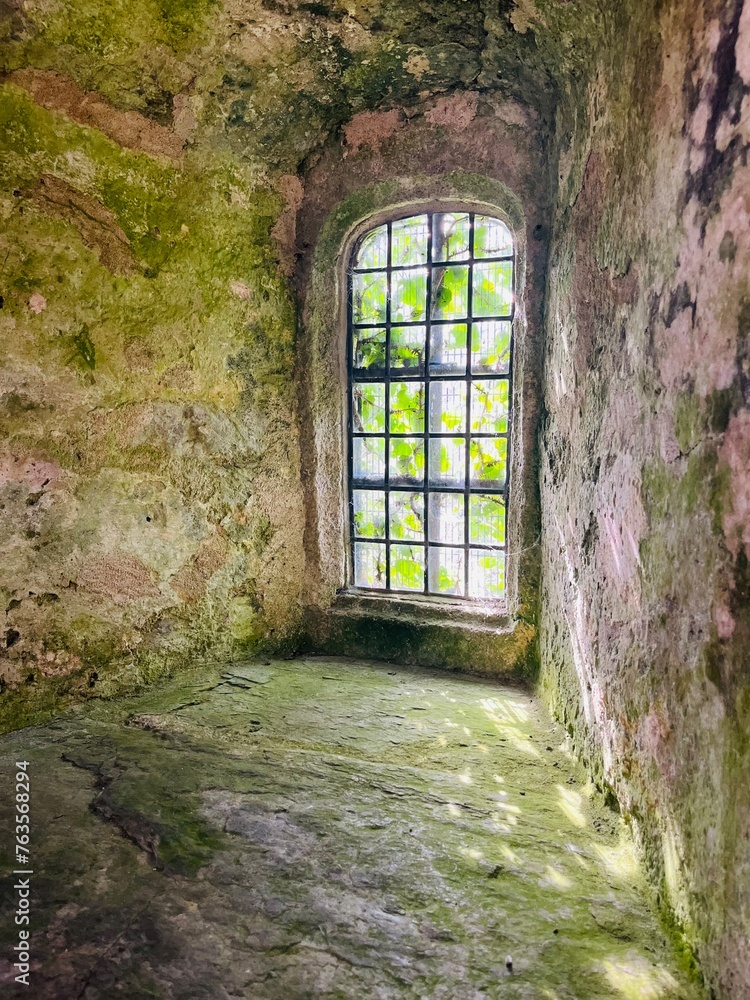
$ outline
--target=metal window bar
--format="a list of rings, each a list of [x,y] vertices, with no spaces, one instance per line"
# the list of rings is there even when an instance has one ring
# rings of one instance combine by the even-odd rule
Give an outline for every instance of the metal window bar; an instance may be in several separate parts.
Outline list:
[[[425,263],[394,265],[392,260],[393,226],[395,219],[386,223],[387,259],[386,267],[349,268],[347,293],[348,443],[349,524],[350,540],[350,582],[354,584],[356,543],[385,547],[385,579],[382,587],[355,586],[357,590],[379,593],[416,592],[391,586],[391,550],[395,544],[423,550],[423,594],[431,596],[455,596],[430,587],[430,550],[449,549],[463,551],[463,600],[480,600],[469,596],[471,551],[489,551],[503,554],[503,576],[507,565],[507,524],[503,544],[471,541],[471,496],[503,497],[503,515],[507,520],[511,429],[512,425],[513,325],[515,310],[515,244],[510,253],[475,258],[475,213],[434,213],[427,216],[427,250]],[[511,309],[508,313],[475,317],[473,296],[475,263],[490,264],[501,262],[511,262],[510,283]],[[472,431],[472,387],[476,382],[507,383],[506,431],[499,433]],[[507,370],[503,372],[473,371],[473,323],[508,322]],[[433,320],[435,287],[434,272],[440,271],[443,281],[448,268],[467,268],[467,315],[450,320]],[[463,383],[465,390],[465,427],[463,433],[431,430],[431,394],[443,390],[436,382]],[[354,322],[353,277],[362,274],[386,274],[386,310],[384,323]],[[423,432],[391,431],[391,383],[423,383]],[[393,275],[426,270],[424,319],[392,321]],[[430,496],[443,493],[463,497],[463,544],[431,538],[430,517]],[[435,224],[446,214],[468,215],[469,236],[468,255],[456,261],[435,259]],[[465,326],[466,340],[464,372],[435,370],[431,362],[433,328]],[[353,388],[358,382],[384,386],[384,425],[382,434],[357,430],[353,417]],[[392,492],[423,493],[422,540],[391,538],[392,501]],[[460,439],[464,442],[464,473],[461,485],[433,481],[430,473],[431,441]],[[505,441],[505,481],[471,485],[471,442]],[[384,494],[385,520],[383,537],[360,536],[355,527],[354,490],[373,490]],[[422,438],[424,453],[422,482],[402,480],[392,476],[390,450],[392,440]],[[392,367],[392,328],[425,328],[423,364],[414,371]],[[381,479],[354,477],[354,443],[357,438],[382,439],[384,451],[384,473]],[[356,368],[354,352],[354,331],[385,330],[384,368]],[[360,239],[351,256],[354,261],[364,239],[375,230],[371,230]],[[453,349],[454,362],[459,351]]]

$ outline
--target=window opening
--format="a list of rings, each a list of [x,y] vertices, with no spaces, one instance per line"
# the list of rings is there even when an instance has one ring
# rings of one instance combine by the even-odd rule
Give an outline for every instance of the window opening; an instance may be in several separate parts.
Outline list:
[[[360,589],[492,600],[505,596],[506,526],[515,254],[511,234],[502,220],[470,212],[442,212],[392,220],[367,232],[355,246],[349,271],[348,318],[349,516],[352,584]]]

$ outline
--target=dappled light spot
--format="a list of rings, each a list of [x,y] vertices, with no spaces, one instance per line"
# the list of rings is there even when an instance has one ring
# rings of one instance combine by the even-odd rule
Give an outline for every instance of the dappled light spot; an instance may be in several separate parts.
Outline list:
[[[512,723],[528,721],[529,717],[527,712],[521,704],[509,699],[487,698],[481,700],[480,705],[487,713],[492,713],[498,720]]]
[[[571,889],[573,884],[571,880],[556,869],[551,866],[547,866],[542,880],[542,884],[548,884],[555,888],[563,890]]]
[[[566,849],[572,854],[573,858],[580,868],[587,871],[590,870],[591,865],[587,859],[582,856],[580,848],[572,844],[567,844]]]
[[[583,801],[583,797],[578,793],[561,785],[557,785],[557,789],[561,798],[558,803],[560,809],[575,826],[582,828],[586,826],[587,822],[582,810]]]
[[[459,806],[454,803],[450,802],[446,804],[446,807],[451,816],[458,817],[461,813]]]
[[[597,843],[593,844],[593,848],[599,858],[603,863],[608,874],[629,883],[638,876],[638,866],[633,849],[626,843],[622,841],[618,844],[612,847]]]
[[[460,853],[465,857],[470,859],[474,861],[479,861],[483,859],[484,855],[482,851],[478,849],[474,848],[461,848]]]
[[[491,816],[491,822],[489,827],[493,833],[497,833],[506,834],[512,832],[512,824],[505,822],[505,818],[498,813],[493,813]],[[514,823],[516,822],[513,816]]]
[[[462,784],[469,785],[473,784],[473,780],[470,773],[468,771],[459,775],[459,780]]]
[[[504,813],[508,814],[519,815],[521,811],[520,807],[514,805],[503,801],[496,802],[496,808],[503,810]]]
[[[617,995],[628,1000],[656,1000],[672,994],[678,984],[672,975],[662,968],[653,966],[644,958],[630,951],[625,958],[608,958],[600,963],[600,968],[612,988],[617,991]]]

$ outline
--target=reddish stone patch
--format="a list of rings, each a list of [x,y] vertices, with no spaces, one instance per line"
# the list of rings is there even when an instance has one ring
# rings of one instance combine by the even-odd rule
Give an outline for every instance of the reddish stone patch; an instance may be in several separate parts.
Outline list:
[[[362,146],[368,145],[375,150],[404,126],[404,118],[402,112],[396,109],[384,112],[362,112],[354,116],[344,128],[344,135],[347,151],[356,154]]]
[[[225,563],[228,551],[227,538],[222,534],[218,533],[213,535],[202,543],[191,563],[180,570],[171,580],[171,586],[182,600],[188,602],[193,602],[198,600],[205,594],[207,582]]]
[[[78,124],[95,127],[123,147],[156,156],[161,156],[176,160],[181,159],[183,140],[173,130],[157,123],[134,111],[121,111],[114,108],[97,93],[84,91],[71,79],[55,72],[32,69],[22,69],[9,74],[6,79],[29,92],[37,103],[50,110],[62,112]]]
[[[460,92],[447,97],[439,99],[433,108],[425,113],[425,119],[433,125],[461,131],[467,128],[477,116],[478,94],[474,92]]]
[[[151,572],[140,559],[127,553],[117,553],[93,558],[86,563],[79,572],[77,582],[79,587],[109,597],[115,604],[123,605],[142,598],[157,598],[161,595]]]
[[[53,486],[64,475],[64,471],[59,465],[39,459],[29,458],[18,458],[7,456],[0,458],[0,486],[10,483],[18,483],[26,485],[31,492],[37,492],[47,485]]]

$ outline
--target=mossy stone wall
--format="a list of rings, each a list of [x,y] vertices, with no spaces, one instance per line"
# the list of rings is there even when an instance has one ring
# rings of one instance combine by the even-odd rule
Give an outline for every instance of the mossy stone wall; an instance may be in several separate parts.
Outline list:
[[[645,4],[610,22],[610,43],[594,58],[590,79],[564,96],[558,112],[558,194],[548,286],[545,391],[547,416],[542,438],[543,577],[541,654],[543,691],[604,787],[611,787],[635,829],[660,900],[701,962],[707,985],[722,998],[750,995],[749,935],[750,839],[750,594],[748,590],[750,447],[748,361],[750,172],[747,165],[750,111],[750,8],[747,3]]]

